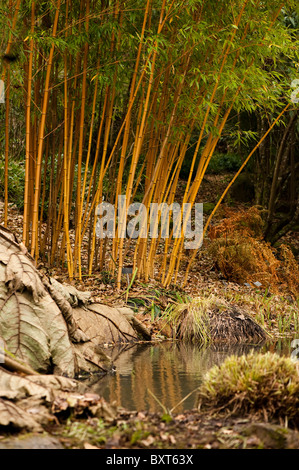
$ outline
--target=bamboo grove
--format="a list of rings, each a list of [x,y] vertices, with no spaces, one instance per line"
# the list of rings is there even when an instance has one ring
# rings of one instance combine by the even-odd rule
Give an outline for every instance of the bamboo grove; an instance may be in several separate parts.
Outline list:
[[[232,116],[242,110],[264,109],[269,119],[269,129],[293,107],[289,97],[290,81],[275,66],[277,60],[291,64],[289,74],[296,77],[296,48],[288,32],[279,19],[283,8],[292,8],[292,2],[245,0],[51,0],[9,0],[1,3],[2,32],[1,49],[4,58],[17,57],[16,61],[2,60],[2,78],[5,82],[4,135],[2,139],[5,162],[5,224],[7,224],[7,191],[11,142],[9,131],[16,101],[22,104],[24,123],[23,154],[25,172],[23,241],[32,256],[50,265],[65,264],[70,278],[90,275],[96,270],[108,269],[117,275],[117,287],[121,285],[123,265],[133,264],[133,272],[146,280],[155,275],[166,285],[176,281],[184,251],[183,237],[131,239],[120,237],[117,225],[114,239],[98,239],[96,235],[96,209],[103,197],[117,208],[119,195],[126,195],[126,206],[137,200],[143,203],[148,212],[151,203],[170,204],[176,201],[180,171],[187,155],[192,155],[187,183],[180,203],[194,204],[206,170],[218,142]],[[186,277],[195,255],[195,251],[190,254]],[[271,70],[265,66],[269,58],[274,65]]]

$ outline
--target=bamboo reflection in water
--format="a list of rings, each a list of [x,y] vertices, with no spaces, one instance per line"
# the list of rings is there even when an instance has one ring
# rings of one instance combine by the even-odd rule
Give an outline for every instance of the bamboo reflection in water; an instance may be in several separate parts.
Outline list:
[[[270,350],[279,354],[290,354],[291,349],[290,345],[291,339],[287,341],[285,339],[280,342],[274,341],[264,345],[239,344],[235,345],[213,345],[201,348],[197,345],[167,342],[156,345],[139,345],[132,347],[128,350],[117,353],[116,370],[115,375],[108,375],[91,384],[94,392],[98,393],[110,402],[115,402],[119,405],[129,410],[147,411],[162,413],[164,407],[170,411],[175,406],[175,413],[179,413],[183,410],[190,409],[195,406],[196,389],[200,386],[203,376],[212,366],[221,364],[227,356],[248,354],[252,350],[264,352]],[[177,404],[193,391],[190,397],[180,405]]]
[[[161,400],[168,410],[172,408],[182,399],[182,392],[181,388],[178,374],[177,361],[173,361],[163,350],[163,355],[159,357],[160,370],[161,375],[165,379],[164,383],[165,385],[164,390],[161,391]]]
[[[132,390],[137,409],[143,409],[146,407],[146,403],[148,400],[148,404],[147,408],[151,410],[155,407],[155,401],[153,397],[147,393],[147,389],[154,390],[154,362],[150,361],[144,362],[144,354],[137,358],[134,364],[134,374],[132,374]]]
[[[181,351],[176,345],[168,344],[137,348],[135,352],[131,351],[127,351],[121,355],[117,364],[115,376],[108,379],[107,377],[97,384],[100,391],[102,383],[102,392],[107,400],[116,402],[117,406],[131,407],[138,410],[142,410],[146,409],[153,412],[162,412],[161,404],[168,410],[176,406],[176,413],[184,409],[183,405],[175,406],[188,394],[191,388],[196,388],[198,381],[194,374],[200,364],[199,357],[199,349],[195,348],[194,359],[188,348]],[[108,388],[104,390],[108,382]]]
[[[122,393],[123,389],[121,381],[121,378],[119,374],[115,374],[115,380],[109,382],[109,394],[110,400],[111,402],[115,401],[118,407],[122,405]]]
[[[178,373],[173,360],[165,354],[165,350],[163,348],[159,350],[157,347],[151,347],[148,360],[146,357],[148,355],[146,350],[136,361],[134,369],[135,373],[132,377],[134,399],[139,409],[143,409],[147,402],[147,408],[151,411],[162,411],[161,406],[162,405],[169,409],[173,407],[181,398],[181,388],[179,384],[179,380]]]

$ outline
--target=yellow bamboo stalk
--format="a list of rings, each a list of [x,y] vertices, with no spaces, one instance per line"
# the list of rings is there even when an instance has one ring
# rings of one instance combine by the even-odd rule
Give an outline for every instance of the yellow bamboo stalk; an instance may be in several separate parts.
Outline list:
[[[48,138],[46,143],[45,160],[43,177],[42,194],[41,201],[40,218],[41,222],[43,221],[44,203],[45,202],[46,186],[47,168],[49,152],[49,140]],[[39,239],[41,246],[42,250],[44,246],[44,241],[41,236],[42,234],[42,227],[40,223],[39,230]],[[45,255],[45,253],[43,250],[43,254]]]
[[[197,185],[197,190],[195,187],[191,198],[193,202],[206,170],[217,143],[219,137],[212,140],[209,151],[206,146],[205,152],[207,153],[202,157],[201,164],[198,172],[199,178],[199,185]],[[221,125],[219,129],[219,134],[221,134],[223,128],[229,115],[232,108],[234,102],[245,80],[246,73],[237,91],[234,99],[231,105],[227,111]],[[276,19],[282,7],[276,12],[269,28],[273,26]],[[188,272],[197,252],[197,250],[195,250],[189,262]],[[240,50],[236,50],[236,54],[232,68],[234,68],[236,64],[239,54]],[[243,41],[246,37],[248,30],[248,25],[246,25],[242,38]],[[182,252],[182,243],[180,249],[180,255],[176,258],[179,259]],[[175,279],[177,278],[177,274],[179,266],[177,264]],[[216,126],[220,113],[216,117],[215,124]],[[222,100],[222,104],[226,95],[226,91],[225,91]],[[205,233],[208,226],[210,222],[208,222],[204,231]],[[251,62],[247,70],[249,69],[253,62],[253,58]],[[185,279],[187,279],[187,273]],[[223,198],[226,193],[223,195]]]
[[[149,104],[153,83],[154,72],[157,53],[157,40],[155,44],[153,56],[150,73],[149,82],[141,121],[139,135],[138,133],[136,149],[133,155],[128,179],[128,183],[126,193],[126,202],[128,207],[130,201],[132,192],[133,184],[137,163],[140,155],[143,133],[145,128],[146,120],[148,113]],[[123,250],[124,238],[121,238],[119,245],[119,263],[117,279],[117,289],[120,289],[123,263]],[[163,25],[163,20],[165,9],[166,0],[163,0],[161,10],[158,31],[157,35],[161,33]]]
[[[4,183],[5,188],[4,195],[4,226],[7,227],[8,217],[8,172],[9,150],[9,125],[10,103],[10,70],[8,64],[7,69],[7,76],[5,104],[5,160]]]
[[[109,137],[112,126],[112,120],[114,103],[115,95],[115,87],[117,76],[117,66],[114,74],[111,97],[108,109],[108,116],[106,124],[104,136],[103,151],[99,178],[98,179],[98,184],[91,210],[90,210],[88,218],[86,221],[85,226],[86,226],[92,210],[94,206],[98,206],[99,202],[102,198],[102,190],[104,175],[107,170],[108,162],[110,163],[116,147],[116,142],[109,156],[108,161],[105,168],[106,154],[107,156]],[[95,242],[96,240],[95,235],[96,223],[97,221],[95,216],[94,221],[92,228],[91,246],[88,270],[90,275],[92,271],[92,265],[94,256],[95,248]],[[123,17],[123,12],[119,11],[119,1],[117,0],[114,9],[114,18],[119,20],[121,25]],[[116,41],[114,33],[112,35],[111,46],[110,51],[112,55],[120,40],[120,31]],[[110,96],[110,87],[108,90]],[[101,241],[101,250],[102,248],[102,239]],[[120,136],[119,132],[117,140]],[[120,17],[118,19],[119,13],[120,13]],[[83,232],[86,230],[83,228]]]
[[[95,206],[97,207],[102,197],[102,185],[104,177],[105,166],[105,162],[107,154],[109,137],[111,127],[113,106],[114,104],[115,93],[114,92],[115,88],[113,85],[112,90],[113,88],[112,94],[108,108],[108,115],[106,121],[105,131],[104,133],[103,152],[98,183],[97,191],[95,197]],[[89,276],[92,271],[92,266],[95,248],[95,243],[96,239],[95,237],[96,219],[95,217],[94,222],[92,229],[93,230],[92,235],[92,242],[91,253],[89,261]],[[116,73],[114,76],[114,84],[116,80]],[[110,94],[110,88],[109,91]]]
[[[167,184],[172,165],[172,156],[170,159],[170,164],[164,161],[164,165],[160,166],[154,178],[154,172],[157,149],[158,149],[158,141],[163,140],[165,148],[170,134],[164,133],[162,127],[160,132],[154,134],[154,124],[152,121],[150,132],[150,138],[149,149],[146,156],[147,163],[145,195],[143,199],[143,203],[147,209],[148,216],[151,197],[154,202],[162,202]],[[134,254],[134,268],[138,266],[138,277],[144,276],[147,281],[150,270],[149,268],[153,269],[153,258],[160,239],[152,241],[149,254],[147,254],[147,239],[138,238],[136,244]],[[164,120],[164,114],[168,106],[167,96],[168,97],[167,89],[169,85],[168,81],[171,67],[169,66],[165,68],[166,74],[163,82],[163,86],[161,94],[161,98],[156,118],[159,122]],[[158,89],[160,81],[159,75],[156,80],[155,91],[154,89],[151,109],[151,114],[155,108]],[[149,192],[152,187],[153,181],[155,182],[154,191],[150,194]],[[177,91],[174,100],[176,104],[178,102]],[[174,119],[175,109],[171,115]],[[149,230],[149,219],[147,228]],[[169,130],[172,127],[170,122]],[[167,155],[168,152],[162,152]],[[170,188],[168,187],[167,193]],[[182,57],[186,55],[184,53]]]
[[[212,135],[209,136],[207,143],[203,152],[201,160],[197,171],[197,175],[193,187],[190,191],[191,206],[193,205],[197,193],[204,175],[214,151],[225,124],[229,116],[232,109],[234,103],[239,93],[247,75],[245,74],[238,88],[229,108],[227,110],[225,114],[221,124],[218,130],[218,137],[212,138]],[[182,253],[183,247],[181,239],[178,248],[178,252],[176,252],[176,261],[175,280],[176,282],[179,267],[179,263]],[[225,90],[220,104],[218,113],[215,118],[214,125],[216,128],[220,115],[221,109],[225,99],[227,91]],[[232,67],[233,70],[238,60],[239,54],[239,50],[237,50],[235,58]],[[246,24],[242,39],[245,39],[248,30],[248,26]],[[190,261],[193,260],[197,252],[195,249]],[[248,67],[247,72],[252,64],[254,59],[253,59]],[[168,280],[169,283],[169,277]]]
[[[157,246],[157,242],[155,240],[155,242],[151,244],[151,252],[150,250],[151,255],[147,255],[147,261],[146,265],[147,267],[153,264],[153,259],[155,251],[155,247]],[[163,198],[160,196],[164,194],[163,193],[162,190],[160,193],[160,185],[158,184],[158,178],[156,183],[155,182],[156,189],[156,190],[159,194],[160,198],[159,197],[159,202],[161,202]],[[176,175],[176,181],[175,186],[176,186],[179,174],[178,172]],[[141,250],[142,251],[143,251],[141,258],[143,258],[144,254],[144,245]],[[164,260],[163,263],[165,267],[166,254],[165,252],[164,256]],[[152,175],[149,179],[150,181],[154,180],[155,181],[155,178],[152,178]],[[193,166],[195,161],[196,156],[194,157]],[[193,124],[191,124],[191,127],[193,127],[194,121],[193,119]],[[163,181],[164,176],[160,177]],[[137,246],[138,244],[140,240],[138,240],[137,242]],[[182,163],[182,158],[181,160],[180,167]],[[136,257],[136,250],[134,256]],[[191,50],[190,52],[186,54],[190,54]],[[186,150],[187,149],[185,149],[184,154]],[[139,257],[140,259],[140,255],[139,253]],[[199,102],[198,107],[200,104]],[[147,274],[144,275],[147,276]]]
[[[87,178],[89,161],[91,152],[92,140],[93,131],[95,115],[97,97],[98,89],[98,74],[97,75],[95,81],[95,87],[94,92],[92,109],[90,127],[89,134],[88,147],[86,161],[85,169],[82,187],[81,204],[82,208],[83,208],[85,193]],[[97,63],[97,74],[99,70],[100,62],[100,56]]]
[[[80,67],[80,53],[78,52],[76,57],[75,70],[74,82],[72,88],[72,103],[70,113],[68,133],[67,165],[67,177],[66,186],[69,193],[65,196],[66,200],[67,211],[70,217],[70,206],[72,198],[72,193],[74,174],[76,149],[78,144],[79,134],[78,130],[79,124],[78,119],[75,119],[75,107],[78,78]],[[75,134],[75,139],[73,138]],[[71,263],[74,264],[74,261]]]
[[[143,199],[143,204],[148,197],[146,207],[149,207],[149,204],[152,198],[152,196],[155,190],[159,191],[159,199],[162,203],[163,198],[163,194],[166,186],[166,181],[162,174],[161,179],[163,182],[163,188],[161,192],[159,183],[158,185],[159,177],[161,172],[161,168],[163,169],[162,163],[165,159],[165,153],[171,133],[171,130],[175,119],[176,111],[179,101],[183,87],[190,59],[190,53],[186,57],[186,61],[184,65],[184,72],[183,77],[177,90],[174,99],[174,105],[164,139],[163,139],[161,148],[156,164],[155,168],[151,177],[151,183]],[[157,244],[155,239],[152,239],[150,244],[151,246],[148,261],[152,261],[152,256],[155,251],[156,244]],[[143,242],[142,256],[138,259],[143,261],[145,254],[146,242]],[[149,263],[144,262],[144,266],[146,266],[146,278],[149,270]],[[141,267],[139,264],[139,270]]]
[[[6,94],[5,101],[5,157],[4,180],[4,226],[7,227],[8,220],[8,172],[9,150],[9,125],[10,103],[10,68],[9,63],[4,62],[4,69],[2,75],[2,79],[4,82],[6,71],[7,70]],[[16,23],[20,2],[17,6],[17,10],[15,13],[13,20],[12,30],[15,30]],[[12,32],[10,32],[9,37],[8,44],[6,50],[6,54],[9,54],[10,49],[12,42]],[[10,0],[9,5],[9,16],[11,16],[12,4],[11,0]]]
[[[144,96],[144,87],[142,84],[142,87],[141,96],[139,101],[140,103],[138,107],[138,111],[136,123],[135,135],[139,134],[140,125],[142,112],[142,107],[141,103],[143,102]],[[112,249],[112,255],[113,259],[117,259],[117,255],[118,251],[119,243],[120,240],[118,236],[119,227],[117,225],[116,231],[116,235],[113,240]],[[133,145],[133,150],[132,155],[136,151],[137,139],[135,138]],[[118,207],[118,198],[116,203],[116,197],[115,199],[115,207]],[[121,191],[121,186],[117,187],[117,191]],[[117,192],[117,196],[121,195],[122,194]],[[110,263],[113,269],[116,267],[114,266]],[[130,119],[130,115],[129,114],[128,119]],[[123,172],[123,168],[122,167],[121,172]],[[127,141],[126,144],[124,145],[127,145]]]
[[[139,252],[140,259],[139,263],[143,266],[143,275],[146,281],[148,281],[149,277],[153,275],[154,269],[154,262],[157,248],[161,239],[161,231],[157,238],[151,240],[150,245],[149,252],[145,257],[145,243],[143,249]],[[160,183],[157,184],[157,188],[161,187],[161,195],[157,195],[152,199],[156,202],[160,203],[161,201],[165,201],[167,197],[164,193],[167,185],[168,185],[168,173],[172,167],[177,150],[178,144],[174,144],[172,150],[169,149],[170,159],[170,163],[165,162],[165,168],[164,172],[161,172],[160,179]],[[165,262],[168,249],[169,239],[167,237],[164,242],[164,250],[163,267]],[[163,218],[161,215],[161,226],[165,221],[166,214]],[[168,194],[170,187],[168,186],[168,190],[165,192]]]
[[[15,31],[17,20],[19,12],[21,0],[17,0],[17,2],[15,6],[14,14],[13,18],[11,31],[9,33],[9,37],[7,46],[5,51],[5,55],[8,55],[10,52],[11,47],[13,40],[12,41],[13,36],[13,32]],[[4,82],[5,79],[6,71],[8,69],[8,65],[10,65],[5,62],[4,61],[4,66],[1,78]],[[10,5],[10,11],[11,9],[11,3]]]
[[[93,211],[95,207],[98,203],[101,190],[101,186],[103,179],[111,161],[113,155],[116,149],[126,123],[128,117],[136,98],[139,88],[144,76],[148,62],[151,59],[152,53],[150,53],[147,59],[135,90],[133,99],[131,103],[129,104],[126,115],[116,138],[115,142],[108,159],[102,172],[102,169],[98,180],[98,184],[96,193],[92,201],[91,206],[87,215],[85,221],[83,228],[83,232],[82,236],[84,236],[90,216]],[[96,220],[94,222],[94,231],[95,233],[95,228]],[[93,237],[94,239],[94,233]]]
[[[74,278],[73,277],[73,260],[72,253],[69,230],[69,175],[68,148],[68,100],[67,71],[68,67],[67,60],[67,56],[65,52],[64,57],[64,144],[63,167],[63,204],[64,226],[64,238],[66,241],[67,261],[68,273],[70,279]],[[65,35],[67,38],[68,32],[68,21],[69,1],[67,0],[66,3],[66,16],[65,26],[66,28]]]
[[[222,73],[229,54],[231,49],[231,45],[235,37],[237,29],[234,29],[229,42],[223,53],[223,57],[211,96],[210,101],[205,114],[201,128],[197,145],[197,149],[198,148],[203,136],[207,121],[211,108],[213,102],[217,91]],[[175,240],[172,252],[171,261],[169,267],[168,274],[164,284],[167,285],[170,283],[173,274],[174,268],[183,240],[182,238]],[[248,0],[245,0],[237,18],[235,24],[238,27],[245,10]],[[199,187],[197,182],[192,187],[197,188],[193,190],[193,196],[197,191]],[[183,203],[185,203],[187,198],[187,190],[185,193]],[[183,226],[183,234],[185,231],[185,226]],[[186,221],[189,219],[187,214]],[[191,201],[191,207],[193,204]]]
[[[193,207],[195,200],[196,195],[201,184],[202,180],[211,158],[213,154],[219,138],[221,134],[229,116],[232,109],[235,101],[241,89],[246,77],[245,74],[241,83],[238,88],[229,108],[227,110],[218,129],[218,137],[213,137],[211,133],[209,136],[206,145],[203,151],[199,167],[195,181],[197,182],[190,191],[190,203],[191,207]],[[181,258],[183,250],[183,236],[178,242],[176,246],[176,254],[175,263],[172,263],[171,269],[175,272],[175,280],[177,277],[178,271]],[[214,121],[214,126],[216,126],[218,122],[226,94],[226,90],[223,95],[222,100],[220,104],[219,109]],[[189,208],[186,214],[186,221],[190,215],[191,208]],[[170,283],[170,277],[168,273],[168,277],[164,284]],[[185,231],[185,224],[183,227],[183,234]]]
[[[50,89],[50,78],[53,59],[54,50],[55,46],[53,42],[50,50],[47,67],[43,100],[42,113],[40,124],[38,143],[38,148],[36,170],[35,181],[34,204],[33,212],[32,229],[31,255],[37,258],[38,254],[36,248],[37,238],[38,216],[38,211],[40,188],[41,172],[42,154],[43,150],[44,136],[45,124],[48,102],[49,93]],[[61,0],[57,0],[56,9],[53,27],[52,37],[55,38],[56,37],[60,7]]]
[[[105,122],[106,113],[109,96],[109,86],[107,86],[105,91],[105,95],[104,99],[102,112],[100,124],[97,137],[96,149],[95,154],[90,180],[88,192],[86,200],[86,205],[84,213],[82,222],[83,228],[82,236],[84,235],[86,228],[85,219],[89,219],[88,212],[88,208],[91,191],[93,189],[94,181],[94,177],[98,160],[101,139],[104,126]]]
[[[81,235],[82,225],[82,211],[81,188],[81,180],[83,145],[84,125],[86,94],[87,61],[89,47],[87,42],[84,47],[83,71],[82,84],[82,94],[81,105],[79,142],[78,163],[77,188],[77,197],[76,206],[77,220],[76,225],[75,248],[75,267],[78,261],[78,271],[79,279],[82,280],[81,253],[81,249],[82,239]],[[87,33],[89,29],[89,9],[90,7],[89,0],[86,0],[86,14],[85,29]]]
[[[30,177],[30,143],[31,135],[30,131],[31,127],[30,117],[31,109],[31,101],[32,79],[33,50],[34,42],[32,36],[30,42],[29,48],[28,83],[27,91],[26,108],[26,139],[25,148],[26,146],[25,155],[25,176],[24,199],[23,228],[23,236],[22,240],[25,245],[29,242],[28,238],[29,228],[29,205],[30,201],[29,199],[30,195],[29,191]],[[33,0],[31,7],[31,34],[33,35],[34,31],[35,17],[35,1]]]
[[[121,153],[119,166],[119,170],[117,180],[117,185],[115,197],[115,207],[117,208],[118,197],[121,193],[122,181],[125,157],[128,143],[129,137],[131,118],[131,109],[130,105],[134,98],[135,87],[140,60],[142,49],[145,30],[146,24],[148,20],[148,16],[151,0],[147,0],[143,21],[142,30],[141,32],[139,45],[131,84],[129,102],[129,112],[126,121],[124,133]]]

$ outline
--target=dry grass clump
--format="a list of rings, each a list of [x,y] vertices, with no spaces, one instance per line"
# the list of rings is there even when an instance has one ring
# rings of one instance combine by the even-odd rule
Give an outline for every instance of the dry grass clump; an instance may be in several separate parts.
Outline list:
[[[210,343],[228,343],[230,344],[251,342],[252,344],[256,344],[267,339],[267,332],[258,324],[254,320],[251,316],[236,306],[213,294],[209,294],[211,295],[198,297],[177,304],[169,309],[166,313],[164,318],[171,327],[175,338],[187,342],[195,343],[199,345]]]
[[[255,321],[253,317],[242,309],[235,305],[231,304],[228,308],[221,310],[216,309],[212,314],[210,318],[210,331],[211,341],[216,344],[227,343],[231,345],[238,343],[240,344],[245,343],[258,344],[265,341],[269,336],[265,329]]]
[[[298,363],[287,357],[281,357],[274,353],[267,352],[266,354],[252,352],[248,355],[228,357],[221,365],[212,367],[207,373],[199,390],[198,403],[199,408],[212,408],[217,411],[226,410],[233,414],[253,413],[265,419],[276,418],[287,419],[295,425],[299,425],[299,384]]]
[[[167,321],[172,327],[174,337],[181,340],[188,342],[200,344],[207,344],[210,340],[210,328],[209,321],[210,315],[216,306],[221,307],[220,301],[212,294],[207,297],[194,298],[188,301],[179,303],[176,305],[171,307],[166,314]]]

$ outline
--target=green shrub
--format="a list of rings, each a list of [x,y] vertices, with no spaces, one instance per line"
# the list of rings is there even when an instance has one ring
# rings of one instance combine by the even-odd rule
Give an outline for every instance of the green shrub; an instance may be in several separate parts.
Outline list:
[[[234,153],[229,153],[223,154],[215,152],[212,157],[209,164],[207,169],[207,173],[214,174],[218,174],[224,172],[236,172],[240,167],[243,162],[241,157]]]
[[[10,203],[14,203],[19,209],[23,209],[24,205],[24,195],[25,173],[25,167],[24,162],[9,160],[8,181],[8,199]],[[4,200],[5,194],[5,183],[4,185],[5,177],[5,167],[4,158],[0,160],[0,198]]]

